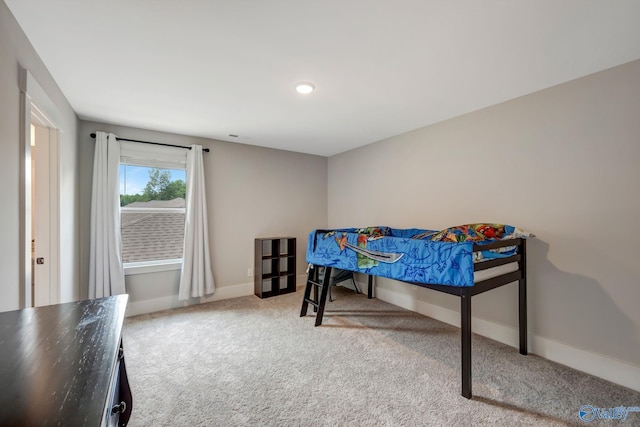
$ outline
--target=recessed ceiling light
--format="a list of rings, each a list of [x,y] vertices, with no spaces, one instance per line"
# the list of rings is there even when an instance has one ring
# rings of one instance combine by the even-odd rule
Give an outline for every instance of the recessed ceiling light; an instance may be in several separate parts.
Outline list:
[[[315,85],[311,83],[307,82],[299,82],[301,83],[297,83],[295,87],[297,92],[301,94],[308,94],[314,91],[315,89]]]

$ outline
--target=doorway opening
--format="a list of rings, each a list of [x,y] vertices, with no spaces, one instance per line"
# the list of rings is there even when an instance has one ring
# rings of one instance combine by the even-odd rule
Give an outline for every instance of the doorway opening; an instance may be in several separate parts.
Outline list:
[[[21,218],[20,225],[21,243],[20,254],[22,275],[20,298],[20,307],[24,308],[56,304],[60,302],[59,274],[59,164],[58,143],[60,130],[56,125],[57,109],[37,82],[24,68],[21,73],[22,128],[22,164],[23,172],[21,178]]]

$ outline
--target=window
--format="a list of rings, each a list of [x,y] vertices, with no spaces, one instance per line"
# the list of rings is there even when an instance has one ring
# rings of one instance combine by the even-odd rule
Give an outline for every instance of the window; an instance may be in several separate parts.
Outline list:
[[[122,258],[124,264],[135,263],[146,263],[182,259],[184,234],[186,178],[186,171],[177,169],[155,168],[126,164],[121,164],[120,169],[121,190],[120,192],[121,216]]]
[[[186,176],[186,154],[184,149],[121,141],[120,146],[120,202],[122,259],[126,274],[130,274],[180,268],[182,260],[184,243]]]

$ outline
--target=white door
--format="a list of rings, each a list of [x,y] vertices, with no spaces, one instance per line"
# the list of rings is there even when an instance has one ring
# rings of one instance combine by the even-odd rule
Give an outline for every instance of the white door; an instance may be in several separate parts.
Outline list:
[[[55,304],[59,302],[57,284],[54,275],[56,273],[55,262],[57,258],[52,242],[52,229],[55,225],[52,221],[54,210],[51,186],[52,142],[55,130],[33,123],[31,129],[34,134],[32,141],[31,152],[32,178],[32,194],[31,214],[32,222],[32,257],[33,273],[32,278],[33,286],[32,295],[33,307],[39,307],[45,305]]]
[[[31,151],[32,157],[32,229],[33,301],[34,307],[52,304],[50,288],[51,281],[50,232],[49,228],[50,216],[49,168],[50,160],[50,152],[49,147],[50,133],[47,127],[33,124],[31,129],[34,134]]]

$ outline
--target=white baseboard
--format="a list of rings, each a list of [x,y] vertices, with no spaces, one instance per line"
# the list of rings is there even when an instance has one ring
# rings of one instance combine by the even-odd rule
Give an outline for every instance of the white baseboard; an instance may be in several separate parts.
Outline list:
[[[640,392],[640,367],[600,354],[577,348],[552,340],[529,333],[528,338],[528,346],[530,352],[544,358],[587,373]],[[375,287],[376,298],[389,303],[455,326],[460,328],[460,312],[445,308],[416,299],[411,295],[386,289],[382,287]],[[519,344],[519,334],[517,328],[503,325],[481,319],[472,316],[472,332],[516,348]]]
[[[217,288],[215,292],[212,296],[208,297],[200,297],[200,303],[204,303],[240,297],[254,294],[254,283],[252,282],[247,283],[229,286],[221,287]]]
[[[152,299],[137,301],[132,301],[128,303],[126,313],[127,317],[156,312],[176,308],[193,305],[194,301],[184,302],[178,300],[178,294],[175,295],[165,296]],[[254,283],[250,282],[241,284],[217,288],[213,296],[200,298],[197,303],[204,303],[246,296],[254,294]],[[296,275],[296,283],[297,287],[306,285],[306,274]]]
[[[127,317],[155,312],[192,305],[195,303],[204,303],[221,300],[239,297],[243,296],[252,295],[254,291],[254,283],[247,283],[216,288],[215,293],[209,297],[203,297],[198,300],[192,300],[185,302],[178,300],[178,294],[145,300],[128,302],[126,314]]]
[[[533,353],[545,358],[595,376],[632,389],[636,391],[640,391],[640,367],[597,353],[569,346],[559,342],[545,338],[536,336],[529,334],[529,340],[533,341],[532,348]]]

